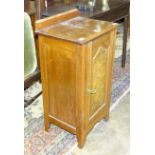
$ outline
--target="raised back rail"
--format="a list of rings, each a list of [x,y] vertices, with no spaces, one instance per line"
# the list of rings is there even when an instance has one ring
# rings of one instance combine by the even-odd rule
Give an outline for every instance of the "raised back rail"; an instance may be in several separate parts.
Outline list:
[[[36,21],[35,25],[36,31],[41,29],[41,28],[56,24],[57,24],[64,21],[68,20],[75,17],[79,15],[79,11],[77,9],[73,9],[73,10],[68,11],[52,16],[44,19],[38,20]]]

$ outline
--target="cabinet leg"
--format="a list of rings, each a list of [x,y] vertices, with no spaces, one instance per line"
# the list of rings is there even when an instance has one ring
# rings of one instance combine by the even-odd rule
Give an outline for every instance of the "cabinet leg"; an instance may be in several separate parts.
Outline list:
[[[122,67],[125,67],[126,55],[127,39],[127,35],[128,27],[128,16],[124,18],[124,24],[123,22],[124,27],[123,38],[123,47],[122,60]]]
[[[109,111],[104,118],[106,122],[107,121],[109,120]]]
[[[49,124],[49,122],[45,119],[44,118],[44,123],[45,131],[48,132]]]
[[[84,135],[77,135],[78,146],[79,148],[83,148],[84,145],[86,140],[86,136]]]
[[[106,113],[104,118],[106,122],[107,121],[109,120],[110,110],[110,101],[111,95],[108,95],[107,102],[107,104],[105,108],[106,108]]]

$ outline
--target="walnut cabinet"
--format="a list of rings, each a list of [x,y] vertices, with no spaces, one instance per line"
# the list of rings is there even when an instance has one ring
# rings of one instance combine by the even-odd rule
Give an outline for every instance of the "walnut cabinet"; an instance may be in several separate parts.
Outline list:
[[[49,123],[54,124],[74,134],[76,134],[79,148],[83,147],[88,133],[93,128],[96,123],[102,119],[108,119],[109,117],[110,98],[111,94],[112,80],[114,56],[115,43],[117,24],[103,21],[99,21],[78,16],[78,10],[72,10],[61,14],[37,21],[36,24],[36,32],[39,37],[39,46],[40,54],[41,72],[43,92],[44,110],[44,114],[45,130],[48,131]]]

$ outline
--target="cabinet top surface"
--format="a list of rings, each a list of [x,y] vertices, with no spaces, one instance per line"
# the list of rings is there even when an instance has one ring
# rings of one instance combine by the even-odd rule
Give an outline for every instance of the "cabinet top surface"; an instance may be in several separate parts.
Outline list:
[[[78,16],[69,20],[53,25],[45,27],[36,32],[39,33],[37,34],[44,35],[50,37],[52,37],[69,41],[74,42],[79,44],[83,44],[88,42],[113,29],[117,27],[117,25],[118,24],[109,22],[96,20]]]

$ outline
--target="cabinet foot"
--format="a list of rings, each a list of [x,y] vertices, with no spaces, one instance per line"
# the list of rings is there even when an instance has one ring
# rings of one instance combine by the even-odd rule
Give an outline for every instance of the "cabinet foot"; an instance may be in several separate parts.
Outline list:
[[[79,137],[77,135],[78,146],[81,150],[82,149],[84,145],[86,140],[85,136]]]
[[[47,131],[48,133],[49,126],[49,122],[47,121],[45,121],[44,125],[46,133]]]
[[[104,117],[105,121],[108,121],[109,119],[109,113]]]

